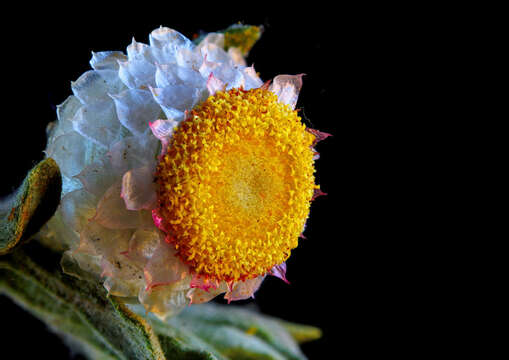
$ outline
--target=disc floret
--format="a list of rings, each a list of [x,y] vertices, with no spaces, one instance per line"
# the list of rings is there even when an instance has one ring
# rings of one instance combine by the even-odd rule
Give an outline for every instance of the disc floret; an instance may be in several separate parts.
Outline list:
[[[193,273],[210,279],[229,282],[250,279],[267,273],[276,265],[284,262],[298,243],[298,238],[304,227],[315,188],[312,144],[316,137],[307,131],[296,111],[289,106],[278,102],[278,96],[263,88],[249,90],[237,89],[218,92],[190,112],[186,119],[176,128],[166,153],[161,159],[156,174],[158,185],[158,214],[163,220],[168,242],[174,244],[178,255],[191,269]]]

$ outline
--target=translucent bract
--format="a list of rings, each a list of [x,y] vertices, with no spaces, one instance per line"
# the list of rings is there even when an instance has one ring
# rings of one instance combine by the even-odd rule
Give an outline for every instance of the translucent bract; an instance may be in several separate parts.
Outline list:
[[[47,155],[55,159],[63,174],[63,191],[61,205],[43,231],[44,237],[65,250],[66,263],[76,262],[82,270],[97,275],[111,295],[138,299],[147,309],[162,317],[175,314],[187,304],[205,302],[222,293],[229,301],[249,298],[257,290],[267,274],[285,279],[286,260],[303,230],[311,201],[316,191],[313,175],[314,145],[318,136],[303,125],[294,109],[302,82],[302,75],[280,75],[264,85],[253,67],[245,67],[244,49],[235,48],[230,41],[226,52],[224,34],[211,33],[197,45],[176,31],[162,27],[150,33],[148,45],[133,40],[126,53],[115,51],[94,53],[90,62],[92,69],[71,84],[73,93],[57,110],[58,121],[49,128]],[[64,271],[80,276],[65,265]]]

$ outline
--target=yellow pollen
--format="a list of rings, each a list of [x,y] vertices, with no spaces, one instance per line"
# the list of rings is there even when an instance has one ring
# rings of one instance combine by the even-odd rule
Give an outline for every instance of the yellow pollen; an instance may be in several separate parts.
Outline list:
[[[187,119],[176,128],[166,155],[162,158],[157,170],[159,213],[168,225],[167,229],[181,259],[190,266],[194,273],[217,280],[234,281],[249,279],[266,273],[274,266],[287,260],[292,249],[296,247],[309,211],[309,207],[315,187],[312,145],[315,137],[308,132],[297,113],[287,105],[279,103],[276,95],[265,89],[242,90],[234,89],[224,92],[218,92],[192,111]]]

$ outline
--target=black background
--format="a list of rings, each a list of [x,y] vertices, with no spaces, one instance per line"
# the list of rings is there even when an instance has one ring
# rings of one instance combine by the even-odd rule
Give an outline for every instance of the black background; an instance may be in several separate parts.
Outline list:
[[[400,270],[389,258],[382,259],[397,246],[387,238],[401,236],[387,229],[386,219],[395,222],[385,211],[386,202],[392,197],[381,186],[386,181],[392,144],[388,142],[382,155],[379,139],[372,144],[383,124],[393,126],[386,118],[392,114],[374,115],[384,111],[384,103],[369,94],[386,91],[381,83],[391,77],[390,70],[383,67],[391,41],[387,29],[393,28],[389,22],[376,21],[376,10],[371,9],[366,20],[366,9],[311,7],[295,9],[278,14],[250,3],[249,10],[197,6],[182,10],[171,5],[138,4],[132,8],[127,3],[118,5],[119,12],[105,12],[101,4],[86,8],[61,10],[43,8],[44,15],[33,8],[15,11],[9,15],[14,22],[3,25],[2,66],[3,91],[0,153],[2,157],[1,195],[7,194],[20,184],[27,171],[43,157],[46,124],[56,118],[55,107],[71,94],[70,82],[89,69],[90,51],[125,50],[134,35],[137,41],[146,43],[150,32],[161,25],[171,27],[190,37],[201,31],[208,32],[225,28],[238,21],[264,26],[265,31],[248,58],[265,81],[279,74],[305,73],[304,84],[297,106],[309,126],[334,135],[318,145],[321,158],[317,162],[317,181],[328,196],[318,198],[313,204],[305,236],[288,261],[289,286],[275,278],[267,278],[253,301],[264,313],[292,321],[321,327],[324,338],[301,346],[309,359],[361,358],[368,354],[393,354],[401,350],[402,329],[394,331],[395,316],[414,293],[396,294],[390,290],[408,286],[406,279],[395,284],[393,279]],[[27,359],[36,354],[58,359],[78,358],[40,323],[4,298],[0,298],[2,341],[17,347],[17,358]],[[404,329],[406,321],[398,317],[397,321]]]

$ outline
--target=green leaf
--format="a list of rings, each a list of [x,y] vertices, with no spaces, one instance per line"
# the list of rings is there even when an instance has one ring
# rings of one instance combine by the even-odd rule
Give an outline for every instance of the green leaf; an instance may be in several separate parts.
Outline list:
[[[138,315],[129,310],[123,303],[108,297],[104,288],[100,283],[81,280],[63,274],[60,269],[60,255],[45,248],[33,241],[28,245],[0,258],[0,292],[5,294],[54,329],[57,333],[64,334],[70,343],[79,344],[78,349],[91,358],[124,359],[165,359],[157,337],[149,324]]]
[[[322,335],[322,331],[316,327],[305,325],[297,324],[279,319],[275,320],[282,326],[286,329],[286,330],[299,344],[319,339]]]
[[[60,172],[57,164],[53,159],[47,158],[34,167],[29,173],[20,187],[17,192],[11,195],[8,200],[0,203],[0,256],[11,251],[18,245],[28,239],[38,231],[51,217],[57,209],[60,199],[62,184]]]
[[[63,274],[60,269],[60,255],[44,247],[39,242],[33,242],[0,258],[0,293],[8,296],[51,327],[56,332],[61,335],[80,352],[92,359],[175,359],[198,360],[253,359],[305,359],[292,336],[296,331],[287,331],[288,326],[301,329],[301,325],[288,323],[251,311],[230,305],[203,304],[189,307],[178,316],[165,321],[151,316],[145,317],[141,305],[133,305],[129,307],[118,298],[108,297],[103,286],[92,277],[80,279]]]
[[[168,325],[190,332],[200,338],[227,359],[305,359],[297,344],[292,337],[276,319],[266,316],[240,306],[228,305],[221,305],[209,303],[190,307],[185,310],[178,316],[167,321]],[[158,326],[154,325],[157,333]]]
[[[234,24],[229,27],[223,31],[225,36],[225,50],[227,50],[231,47],[239,48],[243,55],[243,56],[247,56],[251,49],[261,36],[263,31],[263,27],[259,26],[245,25],[241,24]]]
[[[224,49],[227,50],[232,47],[239,49],[244,57],[248,55],[249,52],[262,35],[263,30],[262,26],[245,25],[240,23],[232,25],[226,29],[216,32],[224,34]],[[206,34],[195,39],[195,43],[198,44],[205,38]]]

